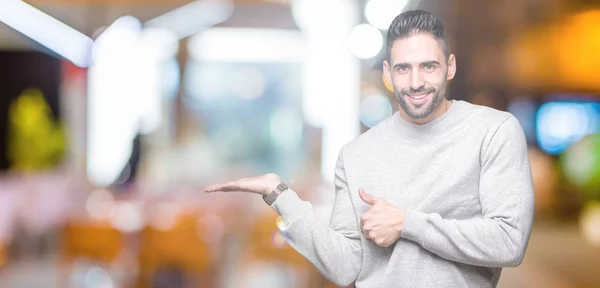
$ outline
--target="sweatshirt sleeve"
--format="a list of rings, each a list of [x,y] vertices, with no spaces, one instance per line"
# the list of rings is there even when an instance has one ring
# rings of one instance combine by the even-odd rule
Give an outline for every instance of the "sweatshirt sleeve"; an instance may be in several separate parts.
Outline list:
[[[357,279],[361,269],[362,261],[362,248],[356,215],[349,195],[341,150],[336,165],[334,182],[335,190],[335,201],[329,226],[316,218],[312,206],[309,202],[301,200],[293,190],[289,190],[280,195],[271,207],[282,216],[284,224],[278,227],[286,237],[288,243],[315,266],[326,278],[338,285],[345,287],[349,286]]]
[[[448,260],[479,266],[496,267],[516,267],[522,262],[528,242],[532,226],[534,211],[534,193],[525,137],[519,122],[514,116],[510,116],[498,128],[490,141],[487,149],[482,151],[479,193],[483,216],[481,218],[464,220],[446,219],[435,213],[429,214],[413,210],[407,211],[401,237],[417,242],[424,248]]]

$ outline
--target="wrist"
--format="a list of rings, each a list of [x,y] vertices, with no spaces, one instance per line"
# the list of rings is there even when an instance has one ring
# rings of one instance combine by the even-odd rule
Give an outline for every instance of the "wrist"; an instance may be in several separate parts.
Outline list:
[[[397,217],[394,218],[397,219],[395,227],[396,232],[400,234],[402,233],[403,228],[407,210],[403,209],[398,209],[398,213]]]
[[[282,181],[274,181],[270,183],[266,184],[262,192],[263,197],[264,196],[267,196],[273,192],[281,182]]]
[[[269,206],[273,205],[273,204],[284,191],[288,189],[288,187],[285,183],[281,182],[268,194],[264,195],[263,194],[263,199]]]
[[[273,191],[274,191],[281,182],[280,176],[274,173],[270,173],[265,175],[265,184],[261,192],[262,196],[267,196]]]

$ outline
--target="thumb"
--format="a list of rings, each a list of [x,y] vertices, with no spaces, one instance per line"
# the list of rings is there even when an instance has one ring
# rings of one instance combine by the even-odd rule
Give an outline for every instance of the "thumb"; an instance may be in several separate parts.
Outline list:
[[[372,196],[365,192],[363,188],[359,188],[359,195],[362,200],[366,203],[372,206],[373,205],[375,205],[378,201],[378,199],[376,197]]]

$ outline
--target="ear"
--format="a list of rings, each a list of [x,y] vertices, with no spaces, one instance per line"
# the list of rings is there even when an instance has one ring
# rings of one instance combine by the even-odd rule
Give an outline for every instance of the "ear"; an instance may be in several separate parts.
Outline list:
[[[448,63],[448,67],[447,80],[450,80],[454,78],[456,71],[456,61],[454,53],[449,55]]]
[[[391,73],[391,67],[389,62],[387,61],[389,60],[384,60],[383,63],[383,70],[385,78],[388,83],[392,84]]]

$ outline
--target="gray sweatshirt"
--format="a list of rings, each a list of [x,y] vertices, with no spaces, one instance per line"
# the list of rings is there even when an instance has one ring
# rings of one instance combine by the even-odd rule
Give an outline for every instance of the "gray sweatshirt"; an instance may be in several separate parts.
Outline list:
[[[301,200],[293,190],[285,191],[271,206],[283,219],[279,226],[291,246],[310,261],[324,276],[336,284],[344,287],[355,283],[356,287],[496,287],[503,267],[514,267],[521,264],[531,231],[534,211],[534,193],[524,133],[517,119],[509,113],[453,99],[450,109],[440,117],[426,124],[414,124],[403,120],[397,112],[347,144],[340,150],[335,171],[335,201],[329,225],[318,220],[309,202]],[[359,198],[358,191],[360,187],[373,196],[383,199],[398,208],[407,209],[402,233],[397,242],[384,249],[363,236],[360,230],[360,217],[371,207]]]

